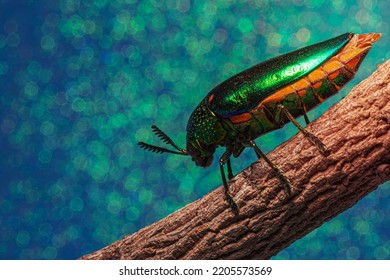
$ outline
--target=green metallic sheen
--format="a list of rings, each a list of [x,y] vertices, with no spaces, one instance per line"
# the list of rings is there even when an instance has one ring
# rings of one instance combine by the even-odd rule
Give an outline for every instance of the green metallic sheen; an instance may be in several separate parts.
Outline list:
[[[212,112],[221,117],[228,117],[246,112],[257,106],[264,99],[285,86],[294,82],[308,74],[325,62],[338,52],[352,37],[354,33],[346,33],[337,37],[282,55],[256,65],[238,74],[223,82],[210,91],[205,100]],[[211,95],[212,99],[208,101]]]
[[[210,110],[207,106],[204,99],[196,108],[190,116],[190,120],[187,125],[187,138],[196,139],[201,142],[205,144],[210,144],[221,141],[225,137],[226,133],[221,124],[219,120]]]

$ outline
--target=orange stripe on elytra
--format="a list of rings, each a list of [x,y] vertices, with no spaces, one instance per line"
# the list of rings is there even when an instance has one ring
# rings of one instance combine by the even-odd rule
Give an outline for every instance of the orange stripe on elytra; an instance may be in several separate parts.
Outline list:
[[[305,95],[307,90],[305,89],[301,90],[299,90],[298,93],[299,96],[304,96]]]
[[[241,113],[243,114],[236,115],[229,118],[232,123],[240,123],[245,122],[251,119],[252,117],[253,116],[249,113]]]
[[[354,58],[348,62],[347,61],[346,65],[350,70],[354,70],[358,63],[360,62],[361,58],[362,57],[356,57]]]
[[[329,73],[329,78],[332,80],[336,79],[337,77],[340,73],[340,71],[338,70],[334,72],[330,74]]]
[[[351,60],[357,57],[360,57],[361,54],[367,51],[367,48],[363,49],[354,49],[346,51],[340,54],[339,57],[340,61],[344,63],[344,64],[349,62]]]
[[[214,96],[214,94],[213,94],[209,96],[208,101],[209,102],[211,102],[213,100]]]
[[[309,83],[306,79],[302,78],[291,85],[296,91],[301,91],[299,90],[305,89],[310,86],[310,81]]]
[[[336,60],[334,60],[332,61],[326,62],[322,67],[323,70],[328,74],[338,70],[344,66],[342,63]]]
[[[311,83],[315,83],[319,81],[324,79],[326,77],[326,73],[319,69],[317,69],[315,70],[308,75],[308,77]]]
[[[293,93],[295,92],[294,88],[289,85],[277,91],[266,98],[262,101],[259,105],[270,102],[276,102],[280,101],[288,94]]]
[[[313,83],[313,88],[317,89],[321,87],[322,83],[322,81],[320,81],[318,82],[314,84]]]

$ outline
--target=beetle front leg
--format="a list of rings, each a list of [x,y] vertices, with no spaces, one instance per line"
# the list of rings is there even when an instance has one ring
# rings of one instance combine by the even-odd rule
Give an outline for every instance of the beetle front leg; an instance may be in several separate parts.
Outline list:
[[[278,108],[282,111],[283,115],[284,113],[288,119],[297,127],[310,142],[316,146],[321,153],[325,156],[329,155],[329,151],[322,141],[316,137],[316,136],[309,132],[301,126],[291,114],[288,110],[286,110],[282,104],[278,104]]]
[[[297,93],[298,99],[299,101],[303,111],[303,114],[306,125],[307,125],[311,122],[310,121],[307,115],[307,110],[305,105],[300,96]]]
[[[307,126],[310,122],[310,121],[306,113],[306,110],[303,114],[306,124]]]
[[[228,177],[228,178],[230,181],[233,177],[233,173],[231,164],[230,157],[229,158],[227,161]]]
[[[232,153],[232,149],[231,147],[227,147],[226,151],[224,152],[219,161],[220,165],[220,170],[223,183],[225,192],[225,197],[234,215],[238,215],[239,214],[239,210],[237,205],[233,199],[229,192],[229,189],[224,170],[224,166],[227,162],[228,164],[228,175],[229,177],[232,176],[231,172],[230,157]]]
[[[254,147],[255,152],[259,159],[261,158],[266,161],[267,164],[272,168],[276,175],[283,185],[284,188],[287,196],[288,194],[288,197],[291,193],[291,184],[287,177],[285,177],[281,170],[272,163],[268,158],[260,149],[252,139],[249,143],[249,144],[253,149]]]

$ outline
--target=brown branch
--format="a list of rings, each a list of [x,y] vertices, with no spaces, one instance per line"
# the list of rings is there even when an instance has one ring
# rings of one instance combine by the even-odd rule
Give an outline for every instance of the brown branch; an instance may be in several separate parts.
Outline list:
[[[282,187],[268,166],[261,160],[256,162],[232,179],[230,189],[240,209],[240,215],[234,216],[224,198],[223,187],[219,187],[202,198],[173,213],[165,218],[96,252],[82,257],[82,259],[267,259],[274,255],[325,222],[354,205],[359,200],[390,178],[390,59],[368,78],[355,87],[349,95],[322,115],[319,119],[308,125],[308,130],[316,134],[332,152],[328,157],[321,156],[318,150],[299,133],[267,155],[282,170],[295,186],[289,198],[285,195]]]

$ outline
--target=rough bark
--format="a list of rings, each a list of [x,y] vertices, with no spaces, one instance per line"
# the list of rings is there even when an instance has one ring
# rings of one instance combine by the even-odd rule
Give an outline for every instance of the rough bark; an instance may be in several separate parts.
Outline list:
[[[307,129],[317,135],[332,152],[326,157],[322,156],[312,144],[299,133],[267,155],[275,163],[294,184],[291,195],[286,196],[282,187],[272,171],[262,160],[256,162],[232,179],[230,187],[231,192],[240,209],[240,215],[234,216],[224,198],[223,187],[219,187],[202,198],[171,214],[165,218],[96,252],[84,256],[80,259],[267,259],[274,255],[325,222],[354,205],[359,200],[390,178],[390,60],[379,66],[377,71],[357,86],[341,101],[326,112],[317,120],[308,125]]]

